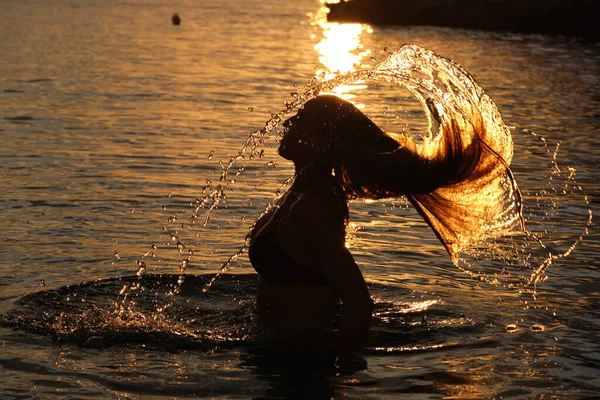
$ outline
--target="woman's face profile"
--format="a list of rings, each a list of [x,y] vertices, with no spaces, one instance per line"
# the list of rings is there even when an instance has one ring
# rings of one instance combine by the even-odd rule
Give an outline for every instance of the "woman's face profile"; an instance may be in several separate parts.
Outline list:
[[[303,110],[299,110],[297,114],[286,120],[283,124],[285,130],[281,140],[278,152],[284,158],[293,161],[300,161],[308,159],[316,153],[325,151],[326,140],[321,132],[322,124],[318,123],[313,113]]]

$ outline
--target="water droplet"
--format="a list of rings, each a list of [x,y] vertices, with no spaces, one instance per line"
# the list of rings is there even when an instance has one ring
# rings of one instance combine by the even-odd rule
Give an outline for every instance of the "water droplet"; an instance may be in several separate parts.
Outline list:
[[[117,252],[116,251],[113,255],[114,258],[118,260],[120,260],[120,254]]]
[[[135,213],[135,209],[133,208],[129,211],[131,211],[131,213]]]
[[[515,324],[510,324],[506,326],[505,329],[510,332],[516,331],[518,328],[519,327]]]
[[[248,110],[250,112],[251,112],[255,109],[252,107],[248,107],[247,111]]]
[[[207,160],[211,160],[212,159],[214,155],[214,151],[211,150],[211,151],[207,158],[209,159]]]
[[[125,284],[122,288],[120,292],[119,291],[119,295],[124,295],[127,291],[129,287],[129,284]]]
[[[137,276],[141,276],[147,273],[147,266],[146,262],[142,261],[137,261],[138,266],[138,270],[136,274]]]
[[[157,245],[156,244],[152,244],[151,248],[155,250],[157,249]]]
[[[42,285],[42,287],[46,286],[46,283],[44,279],[40,279],[39,283],[41,287]]]
[[[186,267],[188,266],[190,261],[190,257],[188,256],[186,257],[182,260],[182,265]]]
[[[178,217],[174,215],[172,215],[172,216],[168,218],[168,223],[174,223],[178,221]]]
[[[271,161],[269,161],[268,163],[267,161],[266,167],[269,168],[276,168],[277,164],[275,162]]]

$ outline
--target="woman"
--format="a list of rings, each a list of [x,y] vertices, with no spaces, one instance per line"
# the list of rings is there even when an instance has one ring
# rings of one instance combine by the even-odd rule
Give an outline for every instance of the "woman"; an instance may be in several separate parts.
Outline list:
[[[348,205],[350,200],[357,198],[375,199],[394,196],[427,194],[442,186],[462,181],[474,171],[479,158],[478,146],[466,146],[448,139],[437,154],[428,158],[418,154],[412,141],[407,138],[400,143],[386,134],[366,116],[350,103],[331,95],[322,95],[308,101],[298,113],[283,123],[286,130],[280,142],[279,154],[295,164],[295,179],[291,188],[280,200],[279,204],[257,221],[252,236],[249,251],[251,263],[260,276],[257,298],[259,317],[267,329],[275,332],[288,343],[321,343],[330,323],[337,298],[342,302],[341,320],[336,340],[338,354],[348,354],[364,346],[367,340],[373,306],[366,283],[357,264],[345,245],[345,227],[348,220]]]

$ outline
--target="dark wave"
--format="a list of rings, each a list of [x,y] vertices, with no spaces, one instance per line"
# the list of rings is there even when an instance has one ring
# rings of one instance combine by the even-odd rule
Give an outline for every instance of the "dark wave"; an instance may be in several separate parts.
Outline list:
[[[179,276],[175,274],[155,275],[149,274],[142,277],[132,276],[97,280],[33,293],[19,299],[12,310],[0,317],[0,325],[50,337],[59,342],[73,343],[85,347],[103,348],[115,345],[136,344],[161,350],[195,349],[206,350],[237,347],[270,348],[269,341],[256,322],[254,295],[256,287],[256,274],[225,274],[206,292],[202,290],[214,275],[187,275],[179,293],[170,294],[177,285]],[[395,353],[489,345],[490,341],[484,334],[484,326],[445,306],[437,299],[413,299],[410,290],[371,283],[370,288],[376,301],[371,338],[367,351],[375,353]],[[406,297],[407,301],[388,300]],[[126,291],[126,296],[118,294]]]

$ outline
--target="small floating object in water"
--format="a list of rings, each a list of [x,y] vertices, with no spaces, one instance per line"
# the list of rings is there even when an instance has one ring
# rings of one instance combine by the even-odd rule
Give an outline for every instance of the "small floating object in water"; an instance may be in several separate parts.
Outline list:
[[[173,25],[180,25],[181,21],[181,19],[179,15],[177,14],[173,14],[172,17],[172,21]]]

